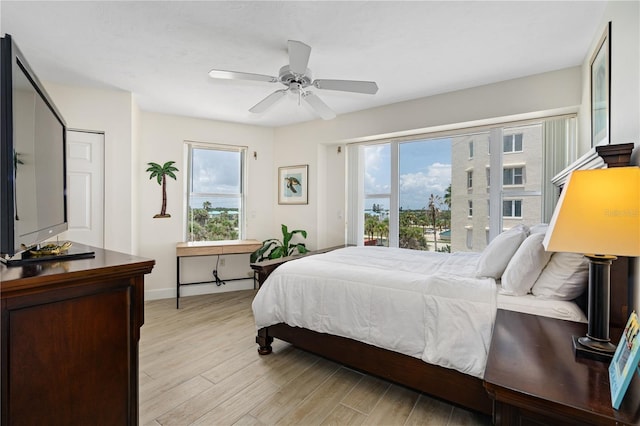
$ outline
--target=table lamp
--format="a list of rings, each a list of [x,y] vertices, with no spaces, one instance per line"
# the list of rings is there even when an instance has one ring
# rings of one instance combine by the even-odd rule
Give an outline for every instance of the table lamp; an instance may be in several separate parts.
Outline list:
[[[640,167],[616,167],[612,168],[591,170],[577,170],[572,173],[562,191],[543,243],[546,250],[556,252],[571,252],[584,254],[589,260],[588,303],[588,335],[578,338],[574,336],[574,346],[576,355],[606,361],[612,357],[616,348],[610,341],[609,334],[610,288],[610,266],[617,256],[640,256]]]

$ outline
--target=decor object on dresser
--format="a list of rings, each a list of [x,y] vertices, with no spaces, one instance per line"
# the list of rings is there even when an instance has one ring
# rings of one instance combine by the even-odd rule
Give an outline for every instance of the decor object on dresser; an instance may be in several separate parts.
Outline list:
[[[308,204],[308,165],[299,165],[297,166],[280,167],[278,173],[278,204]]]
[[[167,196],[166,195],[166,176],[171,176],[174,180],[178,180],[174,172],[180,171],[173,165],[176,162],[172,161],[168,161],[162,165],[152,162],[147,163],[149,166],[146,171],[150,173],[150,179],[157,178],[158,184],[162,186],[162,204],[160,213],[155,215],[154,218],[167,218],[172,216],[166,213]]]
[[[308,252],[305,243],[292,243],[292,240],[296,234],[300,234],[303,238],[307,238],[307,232],[304,230],[295,230],[289,231],[287,226],[282,223],[281,228],[283,237],[282,240],[274,239],[269,239],[265,240],[260,248],[252,253],[250,257],[250,262],[253,263],[269,259],[270,260],[291,256],[295,254],[303,254]]]
[[[580,170],[572,172],[563,191],[553,216],[543,244],[548,251],[582,253],[590,260],[588,295],[588,328],[587,335],[574,340],[576,355],[605,360],[610,360],[617,348],[610,342],[609,327],[610,266],[616,255],[625,256],[640,256],[640,167],[617,167],[608,169]]]
[[[592,134],[591,138],[592,147],[609,143],[610,137],[610,111],[609,107],[610,103],[611,61],[611,22],[609,22],[606,27],[599,41],[594,54],[590,61],[591,79],[591,124]]]

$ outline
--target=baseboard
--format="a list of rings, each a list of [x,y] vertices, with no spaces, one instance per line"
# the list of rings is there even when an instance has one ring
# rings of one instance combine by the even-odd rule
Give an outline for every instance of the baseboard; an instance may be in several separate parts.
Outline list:
[[[180,287],[181,298],[190,296],[219,293],[225,292],[254,289],[254,282],[252,278],[245,279],[247,280],[230,281],[224,285],[218,286],[214,284],[203,284],[184,286]],[[176,298],[176,289],[175,286],[171,288],[153,289],[145,290],[145,301],[173,298]]]

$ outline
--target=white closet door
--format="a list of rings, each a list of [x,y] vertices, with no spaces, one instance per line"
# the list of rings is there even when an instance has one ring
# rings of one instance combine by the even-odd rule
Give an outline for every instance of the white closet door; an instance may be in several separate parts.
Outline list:
[[[64,239],[102,248],[104,244],[104,133],[98,133],[69,130],[67,134],[67,197],[69,230],[60,236]]]

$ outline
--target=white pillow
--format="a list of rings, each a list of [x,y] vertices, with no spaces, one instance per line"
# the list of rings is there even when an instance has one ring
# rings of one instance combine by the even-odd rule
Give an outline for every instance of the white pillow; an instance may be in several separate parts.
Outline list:
[[[539,223],[541,224],[534,225],[529,228],[529,235],[539,233],[545,234],[548,228],[548,224],[544,223]]]
[[[555,252],[552,256],[550,260],[536,281],[532,288],[532,292],[535,296],[546,299],[567,300],[573,300],[582,294],[588,284],[589,262],[583,255],[574,253]]]
[[[514,296],[522,296],[528,294],[539,276],[547,264],[551,257],[552,253],[545,250],[542,244],[545,234],[543,233],[534,233],[525,239],[511,259],[502,276],[502,286],[501,293]]]
[[[496,236],[483,251],[480,257],[476,270],[476,277],[488,277],[498,279],[501,277],[511,258],[528,234],[528,228],[523,225],[518,225]]]

